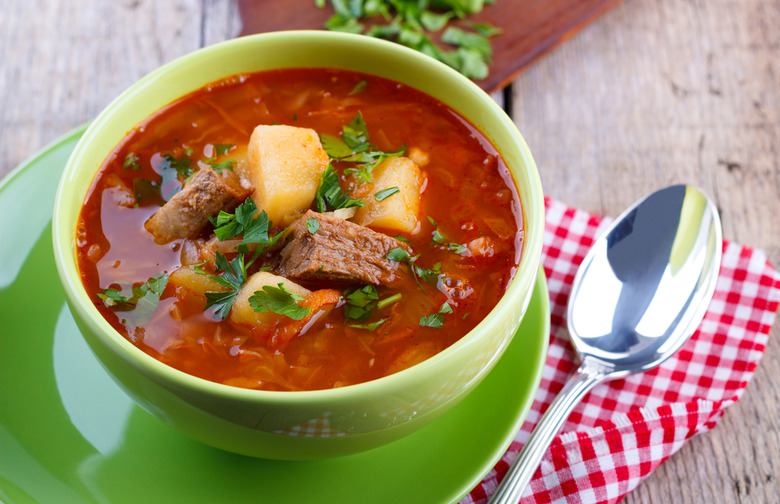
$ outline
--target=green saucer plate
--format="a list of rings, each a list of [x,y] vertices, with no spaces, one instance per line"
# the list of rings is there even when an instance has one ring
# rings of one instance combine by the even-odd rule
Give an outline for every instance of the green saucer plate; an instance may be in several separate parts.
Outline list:
[[[255,502],[389,502],[418,503],[457,502],[479,483],[507,449],[529,409],[540,380],[549,336],[549,304],[545,277],[540,271],[528,311],[515,338],[491,373],[466,399],[436,421],[406,438],[374,450],[355,455],[318,461],[290,462],[256,459],[225,452],[200,444],[152,417],[131,401],[105,373],[84,342],[66,306],[53,261],[50,217],[55,191],[64,163],[85,129],[80,127],[58,140],[11,172],[0,184],[0,330],[0,500],[6,504],[30,503]]]

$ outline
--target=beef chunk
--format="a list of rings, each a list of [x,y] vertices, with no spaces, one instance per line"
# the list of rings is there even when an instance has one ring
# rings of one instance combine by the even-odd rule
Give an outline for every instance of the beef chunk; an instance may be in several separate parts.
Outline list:
[[[389,251],[399,247],[410,252],[408,245],[396,239],[357,224],[329,215],[317,213],[310,210],[291,226],[285,246],[280,254],[280,274],[288,278],[300,280],[323,280],[368,283],[377,285],[390,283],[397,278],[398,263],[385,258]],[[316,219],[319,223],[319,227],[313,235],[308,229],[307,224],[308,219]]]
[[[156,243],[164,244],[180,238],[191,238],[199,236],[209,223],[209,217],[216,217],[221,210],[231,211],[249,195],[251,188],[243,187],[237,175],[230,170],[224,170],[220,175],[208,167],[199,170],[191,180],[156,212],[145,224],[145,228],[154,236]]]

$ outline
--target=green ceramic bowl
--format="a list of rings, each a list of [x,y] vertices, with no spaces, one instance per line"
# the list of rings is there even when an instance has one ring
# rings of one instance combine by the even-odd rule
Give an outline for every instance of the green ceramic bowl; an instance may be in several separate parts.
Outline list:
[[[537,170],[527,146],[509,117],[478,87],[448,67],[418,53],[395,44],[361,36],[320,31],[276,32],[236,39],[196,51],[166,65],[141,79],[110,104],[88,128],[68,161],[57,192],[53,218],[54,256],[70,309],[87,342],[110,375],[147,411],[197,440],[230,451],[253,456],[282,459],[303,459],[336,456],[367,450],[403,437],[437,418],[469,393],[494,366],[516,331],[528,305],[539,267],[544,223],[543,194]],[[526,229],[521,263],[507,291],[495,309],[474,329],[454,345],[426,361],[401,372],[374,381],[337,389],[305,392],[277,392],[248,390],[214,383],[180,372],[143,353],[112,328],[97,311],[81,284],[76,266],[75,227],[79,211],[94,175],[112,149],[139,122],[172,101],[211,82],[236,74],[291,67],[329,67],[359,71],[400,81],[437,98],[461,114],[485,134],[498,149],[512,173],[523,205]]]

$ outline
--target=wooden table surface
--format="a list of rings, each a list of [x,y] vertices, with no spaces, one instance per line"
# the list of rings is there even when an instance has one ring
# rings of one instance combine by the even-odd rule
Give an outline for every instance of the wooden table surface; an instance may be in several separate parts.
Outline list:
[[[503,100],[534,154],[547,195],[583,209],[613,216],[643,194],[671,183],[694,183],[714,197],[720,210],[726,239],[765,250],[774,265],[780,263],[780,0],[627,0],[533,65],[496,98]],[[122,0],[110,1],[0,0],[0,133],[0,177],[55,138],[95,117],[106,104],[141,76],[183,54],[234,36],[241,28],[236,6],[225,0]],[[729,409],[717,428],[692,440],[625,499],[629,503],[780,503],[780,327],[775,323],[763,361],[740,401]]]

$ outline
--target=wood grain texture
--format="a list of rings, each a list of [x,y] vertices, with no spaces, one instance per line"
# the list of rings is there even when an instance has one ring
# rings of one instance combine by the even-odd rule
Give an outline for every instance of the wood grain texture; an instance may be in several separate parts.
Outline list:
[[[482,11],[472,16],[466,22],[454,21],[456,25],[465,25],[472,22],[487,23],[503,30],[500,34],[492,38],[493,56],[488,77],[477,82],[487,92],[494,92],[504,87],[526,67],[621,1],[617,0],[505,0],[484,7]],[[238,0],[239,11],[243,20],[242,34],[260,33],[285,29],[319,29],[334,12],[332,8],[316,8],[314,0]],[[367,20],[367,25],[371,25],[371,20]],[[438,33],[432,37],[437,40]]]
[[[673,182],[695,182],[715,197],[722,212],[725,238],[766,250],[773,262],[780,265],[780,134],[780,2],[776,0],[627,0],[533,65],[513,83],[510,104],[513,116],[535,155],[547,194],[573,205],[611,216],[648,191]],[[240,29],[236,5],[224,0],[132,0],[67,2],[52,0],[0,0],[0,139],[0,177],[55,138],[90,119],[134,81],[160,65],[190,51],[235,36]],[[716,430],[693,439],[626,498],[626,503],[778,503],[780,492],[780,332],[776,324],[757,374],[738,403],[730,408]]]
[[[567,203],[597,213],[615,216],[640,196],[671,183],[691,183],[701,187],[714,198],[720,210],[726,239],[765,250],[773,264],[780,265],[780,160],[778,153],[780,118],[780,2],[764,0],[627,0],[514,81],[511,112],[537,160],[546,193]],[[693,439],[626,498],[625,503],[780,503],[780,330],[775,323],[767,349],[756,374],[740,401],[728,410],[717,429]]]

